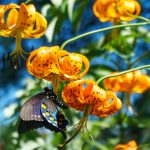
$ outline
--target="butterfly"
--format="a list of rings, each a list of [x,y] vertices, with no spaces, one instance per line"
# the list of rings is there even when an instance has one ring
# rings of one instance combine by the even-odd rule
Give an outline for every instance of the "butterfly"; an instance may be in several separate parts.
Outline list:
[[[68,122],[63,114],[59,109],[59,107],[64,109],[68,108],[66,105],[61,102],[57,100],[57,97],[55,93],[50,89],[46,87],[43,89],[46,91],[36,94],[36,95],[32,97],[24,103],[20,113],[20,121],[18,127],[18,131],[20,134],[28,132],[28,131],[42,127],[44,127],[52,131],[59,132],[61,132],[64,137],[65,139],[66,137],[66,135],[64,131],[66,130],[66,126],[68,125]]]

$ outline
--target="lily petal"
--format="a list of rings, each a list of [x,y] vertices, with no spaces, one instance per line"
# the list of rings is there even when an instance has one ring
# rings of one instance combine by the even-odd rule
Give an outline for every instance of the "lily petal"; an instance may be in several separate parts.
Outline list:
[[[14,8],[12,8],[9,13],[7,19],[7,25],[9,29],[13,28],[16,24],[18,17],[18,11]]]
[[[38,38],[42,36],[45,32],[47,27],[47,21],[46,20],[40,13],[36,12],[35,15],[35,27],[36,25],[35,29],[34,29],[31,31],[26,30],[22,32],[24,33],[23,36],[25,38]]]

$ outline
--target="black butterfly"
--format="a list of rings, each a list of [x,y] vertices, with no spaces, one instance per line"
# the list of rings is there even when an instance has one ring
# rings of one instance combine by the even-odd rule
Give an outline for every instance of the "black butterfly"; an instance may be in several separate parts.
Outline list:
[[[66,126],[68,125],[68,121],[66,120],[64,115],[62,113],[58,108],[58,106],[64,109],[69,108],[61,102],[57,100],[57,97],[53,91],[46,87],[45,89],[44,87],[45,92],[40,93],[30,98],[23,106],[21,110],[20,117],[21,118],[19,123],[18,130],[19,133],[25,133],[33,129],[38,129],[36,128],[44,127],[51,130],[51,131],[60,132],[61,132],[65,139],[66,137],[66,135],[64,131],[66,130]]]

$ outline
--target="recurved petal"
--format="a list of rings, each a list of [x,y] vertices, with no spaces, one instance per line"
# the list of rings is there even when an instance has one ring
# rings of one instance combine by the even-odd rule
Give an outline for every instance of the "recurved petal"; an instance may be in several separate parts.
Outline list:
[[[96,106],[95,104],[91,113],[97,116],[102,117],[107,117],[107,116],[112,114],[118,111],[122,106],[121,100],[119,99],[118,98],[114,92],[110,91],[106,91],[106,99],[102,102],[96,104]]]
[[[5,24],[4,17],[5,12],[10,9],[13,8],[18,8],[19,6],[13,3],[6,5],[0,5],[0,30],[7,29],[8,29],[7,24]],[[6,32],[2,32],[3,34]],[[0,35],[1,35],[1,34],[0,33]]]
[[[94,3],[93,7],[93,11],[96,17],[99,18],[100,21],[104,22],[109,20],[110,19],[106,16],[107,4],[103,5],[101,1],[99,0],[98,0]]]
[[[47,27],[47,21],[46,20],[40,13],[36,12],[35,15],[35,29],[28,31],[30,30],[24,30],[23,33],[23,37],[26,38],[38,38],[42,36],[45,32]]]
[[[91,80],[79,80],[72,82],[68,84],[67,85],[63,90],[62,95],[63,98],[66,103],[75,109],[80,108],[81,111],[81,107],[82,105],[82,111],[86,105],[91,105],[93,108],[95,104],[99,104],[99,103],[104,101],[106,99],[106,95],[105,91],[101,88],[97,86],[95,82]]]
[[[66,74],[64,74],[60,76],[61,80],[69,80],[69,81],[73,80],[77,80],[81,78],[87,73],[89,69],[89,65],[90,65],[88,60],[85,56],[80,54],[76,54],[77,57],[78,55],[78,59],[79,57],[81,61],[82,59],[82,66],[84,66],[84,70],[81,72],[80,73],[79,71],[75,72],[75,74],[71,76],[72,75]],[[77,67],[78,69],[77,70],[80,68],[79,62],[78,64],[79,66],[76,66],[74,69]],[[79,72],[78,74],[76,73],[78,72]]]
[[[33,30],[34,26],[35,18],[35,9],[34,5],[30,4],[31,5],[25,5],[23,2],[20,6],[19,12],[18,13],[18,17],[16,25],[16,28],[22,30],[26,29],[27,30]]]
[[[4,30],[0,30],[0,35],[5,37],[9,37],[12,36],[12,31],[10,29],[6,29]]]
[[[7,25],[9,29],[13,28],[16,24],[18,17],[18,11],[14,8],[12,8],[9,13],[7,17]]]
[[[136,141],[132,140],[130,141],[126,144],[119,144],[115,146],[114,150],[137,150],[138,147]]]
[[[80,71],[82,67],[82,60],[77,54],[73,53],[67,53],[69,54],[59,58],[59,63],[61,70],[62,73],[65,74],[72,76],[73,75],[77,75]]]
[[[28,72],[34,76],[41,78],[48,79],[46,78],[51,78],[49,77],[51,73],[58,74],[59,74],[59,68],[57,56],[57,52],[59,51],[59,47],[58,46],[48,47],[43,47],[45,46],[38,48],[40,49],[35,50],[32,52],[31,53],[27,60],[27,63],[26,64]]]
[[[116,92],[120,91],[122,87],[121,86],[121,85],[123,81],[121,77],[122,76],[119,76],[110,78],[104,80],[104,84],[107,89],[112,91]],[[116,72],[112,74],[118,73]]]
[[[73,82],[75,83],[70,83],[66,86],[64,88],[62,92],[62,97],[65,103],[71,107],[76,109],[79,110],[83,110],[85,106],[86,105],[80,102],[82,90],[81,92],[81,85],[78,84],[78,82]]]
[[[137,78],[136,80],[135,80],[133,88],[132,89],[131,88],[132,92],[138,93],[142,93],[148,90],[150,90],[150,77],[144,74],[142,74],[138,77]]]
[[[116,4],[116,0],[99,0],[95,1],[95,2],[93,6],[93,11],[96,17],[98,17],[100,21],[104,22],[109,21],[114,21],[114,16],[116,16],[115,6]],[[112,17],[113,15],[113,19]]]
[[[97,85],[94,81],[90,80],[82,80],[84,81],[83,83],[84,87],[86,84],[86,86],[83,90],[82,94],[84,98],[84,103],[87,104],[96,105],[94,104],[102,103],[106,98],[106,94],[105,90],[104,90],[98,86]]]
[[[135,19],[137,15],[138,16],[140,14],[141,10],[140,4],[136,1],[134,0],[120,0],[118,3],[117,9],[118,7],[118,12],[120,15],[120,19],[124,21],[129,21]]]

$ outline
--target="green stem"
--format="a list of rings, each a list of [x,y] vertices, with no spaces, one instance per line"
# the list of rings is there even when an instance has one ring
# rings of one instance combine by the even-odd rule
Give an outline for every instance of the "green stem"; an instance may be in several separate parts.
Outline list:
[[[135,114],[132,107],[130,100],[130,96],[131,94],[127,92],[126,93],[126,105],[131,113],[134,114]]]
[[[67,144],[71,141],[73,140],[71,139],[74,139],[78,134],[81,130],[84,125],[85,121],[86,121],[88,116],[90,112],[89,113],[90,108],[91,110],[90,105],[86,105],[88,106],[85,106],[84,112],[82,117],[79,123],[78,129],[76,131],[71,137],[62,144],[61,144],[57,146],[59,150],[60,149],[61,149]]]
[[[30,3],[32,0],[28,0],[24,3],[26,4]]]
[[[65,49],[64,48],[67,44],[79,39],[87,36],[93,34],[100,32],[109,30],[119,28],[127,27],[131,27],[145,25],[150,24],[150,21],[146,21],[146,22],[137,23],[122,25],[117,25],[109,27],[108,27],[101,29],[96,30],[85,33],[82,34],[70,39],[66,41],[62,44],[61,49]]]
[[[150,20],[142,16],[139,16],[128,13],[126,10],[123,10],[124,12],[125,13],[131,17],[136,18],[141,20],[148,21],[149,23]]]
[[[113,77],[119,76],[124,74],[138,70],[140,70],[146,68],[150,68],[150,64],[148,65],[146,65],[135,68],[129,70],[123,71],[119,73],[112,74],[104,76],[97,80],[96,83],[98,84],[103,81],[103,80],[108,78]]]

